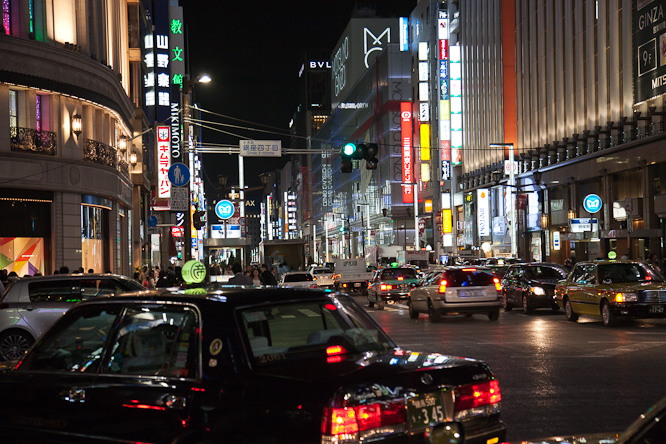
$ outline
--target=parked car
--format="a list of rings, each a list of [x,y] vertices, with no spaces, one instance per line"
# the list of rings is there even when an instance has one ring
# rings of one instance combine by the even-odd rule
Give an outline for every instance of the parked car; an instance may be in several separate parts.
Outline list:
[[[557,436],[519,442],[522,444],[562,444],[571,443],[604,444],[612,443],[617,444],[650,444],[663,443],[666,436],[666,397],[664,397],[649,408],[637,418],[622,432],[613,432],[589,434],[583,434],[571,436]]]
[[[224,287],[219,290],[194,289],[154,291],[85,300],[71,310],[39,340],[18,365],[0,377],[0,396],[7,401],[0,405],[0,434],[5,442],[61,442],[242,443],[303,444],[380,442],[432,443],[431,437],[454,432],[459,434],[444,442],[462,442],[462,432],[468,442],[503,442],[507,431],[500,419],[501,390],[490,367],[481,361],[422,351],[410,351],[399,348],[364,309],[348,295],[320,290],[285,288],[248,288]]]
[[[409,293],[411,290],[419,285],[419,278],[418,269],[411,267],[398,267],[396,268],[385,268],[376,271],[372,279],[368,288],[368,306],[373,307],[376,303],[379,310],[383,310],[386,302],[397,302],[408,299]]]
[[[333,288],[335,284],[334,275],[335,274],[333,270],[328,268],[322,267],[311,267],[309,271],[313,277],[318,287],[323,288]]]
[[[567,319],[575,322],[580,315],[600,317],[604,326],[614,326],[620,318],[666,318],[666,284],[659,274],[646,264],[636,261],[596,261],[592,262],[577,262],[565,280],[559,281],[556,287],[556,298],[558,305],[564,309]]]
[[[524,263],[511,265],[501,281],[503,306],[505,311],[511,311],[514,306],[521,307],[526,314],[532,313],[536,308],[549,308],[553,310],[559,310],[555,296],[555,286],[558,281],[566,278],[568,271],[563,265],[552,263]]]
[[[307,272],[301,271],[291,271],[282,275],[278,284],[279,287],[298,287],[313,288],[317,288],[318,286],[314,279],[313,275]]]
[[[463,266],[461,267],[448,267],[433,276],[423,285],[412,290],[409,295],[409,314],[412,319],[417,319],[420,313],[427,313],[432,322],[438,322],[444,314],[463,314],[484,313],[492,320],[497,320],[499,316],[499,311],[502,306],[500,280],[487,268]]]
[[[123,276],[111,274],[60,274],[55,275],[20,278],[9,285],[0,302],[0,361],[4,361],[20,359],[34,342],[73,305],[81,300],[108,294],[118,294],[123,292],[146,290],[141,284]]]

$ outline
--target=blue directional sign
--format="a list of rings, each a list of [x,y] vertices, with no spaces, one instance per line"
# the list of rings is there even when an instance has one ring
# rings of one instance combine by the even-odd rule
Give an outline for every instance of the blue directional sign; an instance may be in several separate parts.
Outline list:
[[[158,220],[156,216],[152,215],[148,217],[147,223],[149,227],[156,227],[158,223]]]
[[[173,163],[168,172],[168,178],[172,185],[181,187],[187,185],[190,180],[190,172],[188,167],[182,163]]]
[[[599,211],[602,207],[602,200],[598,195],[594,194],[589,194],[584,198],[583,202],[583,206],[586,211],[593,214]]]
[[[225,220],[230,218],[234,215],[235,210],[234,206],[232,202],[228,200],[221,200],[216,204],[215,208],[215,212],[218,218]]]

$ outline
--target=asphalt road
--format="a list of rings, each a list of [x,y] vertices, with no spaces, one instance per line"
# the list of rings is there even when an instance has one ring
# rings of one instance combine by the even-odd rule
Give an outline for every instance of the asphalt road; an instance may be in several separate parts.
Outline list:
[[[357,301],[364,305],[398,344],[407,350],[420,350],[481,359],[490,364],[499,381],[502,394],[502,417],[508,428],[508,440],[515,441],[556,435],[613,431],[621,431],[653,403],[666,395],[666,320],[645,320],[623,323],[615,328],[603,328],[600,319],[581,317],[577,323],[567,322],[562,311],[539,310],[528,316],[516,309],[511,312],[502,312],[498,321],[491,321],[484,315],[444,317],[442,321],[433,324],[424,313],[418,320],[410,320],[406,306],[388,305],[385,310],[369,309],[365,297],[356,296]]]

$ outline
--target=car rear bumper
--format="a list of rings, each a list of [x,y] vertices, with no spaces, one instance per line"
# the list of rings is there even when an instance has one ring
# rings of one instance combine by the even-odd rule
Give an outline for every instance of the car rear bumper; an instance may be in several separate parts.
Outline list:
[[[444,302],[446,301],[438,300],[433,301],[433,307],[438,313],[444,314],[478,312],[485,312],[499,310],[502,306],[502,301],[499,299],[495,301],[472,302],[454,303]]]
[[[666,304],[645,304],[639,303],[637,304],[628,303],[624,304],[611,304],[611,309],[616,316],[642,318],[660,318],[658,319],[666,318]]]
[[[387,301],[394,301],[407,300],[409,297],[409,291],[399,292],[384,292],[377,294],[378,300]]]

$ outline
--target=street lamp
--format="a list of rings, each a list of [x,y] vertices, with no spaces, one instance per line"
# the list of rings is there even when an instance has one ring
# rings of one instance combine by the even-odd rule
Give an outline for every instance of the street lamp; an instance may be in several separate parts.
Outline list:
[[[197,83],[207,83],[211,82],[211,77],[206,74],[203,74],[193,79],[186,77],[183,80],[182,87],[180,92],[181,98],[183,117],[183,136],[181,142],[181,152],[183,163],[190,169],[189,152],[190,146],[189,142],[190,128],[190,107],[189,103],[191,94],[193,93],[194,87]],[[188,186],[188,206],[184,221],[184,229],[185,233],[184,240],[186,244],[184,250],[184,261],[186,262],[192,258],[192,231],[191,208],[191,187],[192,181]]]

